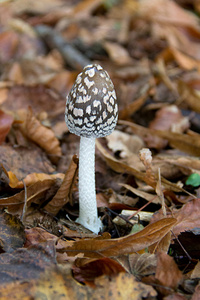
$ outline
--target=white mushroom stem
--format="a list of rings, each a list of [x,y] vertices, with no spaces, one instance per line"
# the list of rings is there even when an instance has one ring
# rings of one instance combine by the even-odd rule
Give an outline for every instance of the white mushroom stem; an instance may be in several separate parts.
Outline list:
[[[88,229],[92,231],[97,234],[102,227],[102,223],[97,214],[96,192],[95,191],[95,138],[91,138],[81,137],[80,140],[79,164],[79,216],[76,221],[81,224]]]

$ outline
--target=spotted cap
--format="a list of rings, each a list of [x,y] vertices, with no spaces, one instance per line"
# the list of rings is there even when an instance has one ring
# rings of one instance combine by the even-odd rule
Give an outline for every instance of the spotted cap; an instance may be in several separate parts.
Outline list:
[[[77,77],[75,82],[67,98],[65,116],[65,121],[68,127],[69,131],[79,136],[88,137],[95,137],[95,138],[107,136],[113,131],[116,125],[118,117],[118,108],[114,86],[107,72],[98,64],[94,64],[92,65],[87,65]]]

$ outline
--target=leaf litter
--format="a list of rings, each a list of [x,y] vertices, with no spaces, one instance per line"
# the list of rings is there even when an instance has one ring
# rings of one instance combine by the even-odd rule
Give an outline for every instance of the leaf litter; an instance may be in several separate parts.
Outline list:
[[[200,209],[199,182],[190,179],[200,175],[200,114],[199,98],[200,82],[200,33],[199,18],[200,8],[198,1],[130,0],[123,1],[97,0],[76,1],[48,0],[38,2],[20,0],[16,1],[3,1],[0,5],[1,22],[0,27],[0,158],[0,273],[0,299],[115,299],[199,299],[199,266],[200,250],[198,246],[200,233],[199,214]],[[117,127],[112,135],[96,141],[96,184],[98,211],[104,226],[99,235],[95,235],[75,222],[78,215],[78,159],[79,139],[68,132],[64,119],[66,97],[77,75],[87,63],[98,62],[108,71],[115,85],[119,108],[119,119]],[[145,213],[149,218],[142,218]]]

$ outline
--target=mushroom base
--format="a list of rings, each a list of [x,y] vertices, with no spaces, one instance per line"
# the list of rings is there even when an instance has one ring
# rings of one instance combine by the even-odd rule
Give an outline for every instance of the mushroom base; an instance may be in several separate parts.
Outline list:
[[[92,221],[91,218],[87,220],[81,219],[80,217],[76,219],[76,222],[80,224],[86,228],[92,231],[93,233],[98,234],[98,232],[102,229],[103,225],[99,217],[93,219]]]

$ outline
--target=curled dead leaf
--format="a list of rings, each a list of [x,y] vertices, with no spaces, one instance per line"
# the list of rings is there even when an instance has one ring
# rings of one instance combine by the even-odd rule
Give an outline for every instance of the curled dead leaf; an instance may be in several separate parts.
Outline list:
[[[27,114],[25,123],[23,127],[23,132],[29,139],[33,141],[37,144],[43,149],[45,150],[52,162],[56,163],[61,155],[61,148],[58,140],[55,136],[53,131],[50,129],[42,125],[36,118],[33,114],[32,109],[29,107]]]
[[[53,181],[57,179],[59,179],[63,180],[64,176],[64,174],[60,173],[54,174],[48,175],[50,174],[40,173],[32,173],[26,176],[22,182],[22,180],[18,180],[17,176],[12,172],[10,171],[7,172],[9,179],[9,184],[11,188],[23,188],[25,183],[27,187],[40,181],[48,180],[52,180]]]
[[[11,115],[4,113],[1,109],[0,112],[0,144],[2,144],[4,142],[7,135],[10,130],[12,124],[14,119]]]
[[[52,214],[52,215],[56,215],[61,208],[69,201],[69,195],[75,180],[78,168],[78,159],[74,154],[74,156],[66,173],[62,183],[59,189],[56,194],[50,202],[45,206],[45,210]]]
[[[158,241],[170,231],[176,222],[176,219],[172,218],[165,218],[147,226],[141,231],[121,238],[115,239],[109,239],[105,240],[99,239],[85,239],[78,241],[72,242],[68,242],[66,247],[61,248],[56,250],[59,252],[66,252],[69,256],[73,256],[79,253],[84,253],[85,257],[97,258],[101,258],[102,256],[106,257],[117,256],[125,254],[129,254],[143,249]]]

